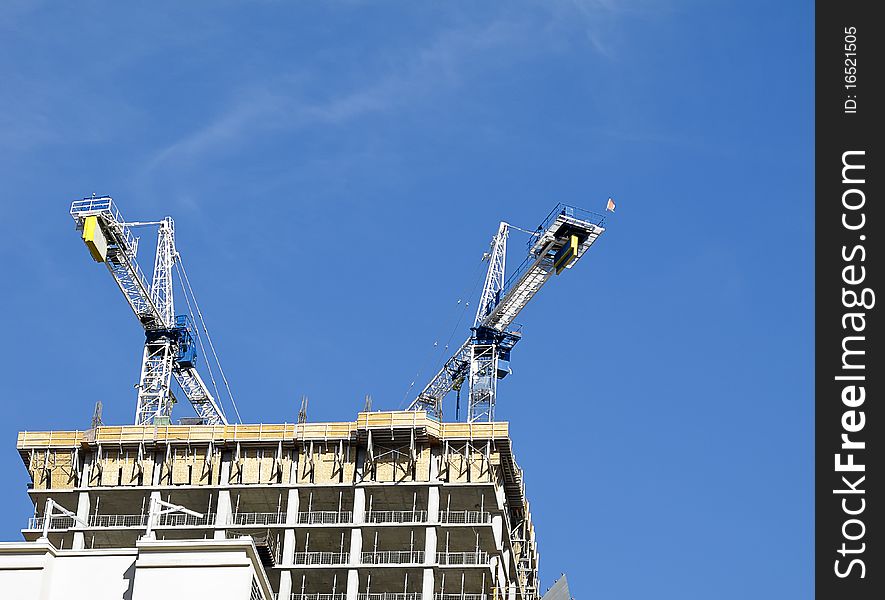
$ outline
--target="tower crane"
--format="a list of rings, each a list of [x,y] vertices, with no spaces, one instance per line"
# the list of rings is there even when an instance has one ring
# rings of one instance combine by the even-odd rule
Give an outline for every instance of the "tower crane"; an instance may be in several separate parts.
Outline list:
[[[513,274],[505,279],[506,245],[511,225],[502,221],[486,255],[489,264],[470,336],[445,363],[409,406],[409,410],[425,410],[441,420],[443,399],[452,390],[459,392],[466,380],[469,388],[467,421],[494,420],[497,381],[510,373],[510,351],[521,338],[521,329],[508,329],[520,312],[551,277],[573,267],[604,231],[604,216],[567,205],[558,204],[531,235],[526,258]]]
[[[170,386],[173,375],[196,412],[200,422],[208,424],[227,424],[227,419],[196,369],[195,328],[188,315],[175,315],[173,285],[173,268],[180,259],[175,243],[174,222],[170,216],[153,222],[125,222],[111,197],[94,197],[72,202],[70,213],[94,260],[105,265],[144,329],[145,339],[140,378],[137,388],[136,424],[169,424],[175,399]],[[158,226],[158,238],[152,278],[149,284],[137,261],[138,239],[132,229],[143,226]]]

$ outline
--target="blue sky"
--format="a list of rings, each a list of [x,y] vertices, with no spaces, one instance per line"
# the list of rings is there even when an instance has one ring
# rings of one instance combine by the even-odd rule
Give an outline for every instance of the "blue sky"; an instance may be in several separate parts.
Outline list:
[[[2,250],[4,331],[0,476],[13,483],[0,498],[0,539],[16,539],[30,511],[14,435],[20,429],[87,428],[95,400],[103,400],[107,423],[131,422],[143,333],[105,271],[89,259],[67,214],[70,201],[93,193],[114,195],[128,219],[175,218],[179,246],[246,422],[294,421],[301,393],[310,395],[310,420],[350,420],[371,392],[377,408],[400,408],[411,381],[429,378],[436,340],[444,345],[474,284],[486,245],[502,219],[532,230],[558,201],[600,211],[610,195],[618,202],[607,232],[576,268],[551,283],[520,316],[525,336],[513,353],[513,375],[499,386],[498,418],[510,420],[539,535],[543,587],[565,571],[577,598],[806,598],[812,594],[813,458],[813,5],[808,2],[625,1],[425,2],[80,3],[76,8],[13,0],[0,7],[0,175],[6,227]],[[550,454],[570,454],[571,461],[550,463]],[[511,265],[523,242],[515,233]]]

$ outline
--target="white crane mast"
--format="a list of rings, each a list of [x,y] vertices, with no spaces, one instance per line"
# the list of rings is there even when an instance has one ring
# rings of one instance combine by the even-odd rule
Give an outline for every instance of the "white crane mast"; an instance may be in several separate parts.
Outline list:
[[[145,340],[135,415],[135,424],[168,424],[175,399],[171,389],[171,378],[175,377],[202,422],[209,424],[227,423],[227,419],[195,368],[196,355],[191,325],[187,316],[175,316],[173,278],[173,269],[179,257],[175,244],[174,222],[170,217],[154,222],[126,223],[110,197],[94,197],[73,202],[70,211],[93,258],[105,264],[145,331]],[[136,259],[138,239],[132,232],[133,227],[158,225],[158,239],[152,279],[149,285]]]

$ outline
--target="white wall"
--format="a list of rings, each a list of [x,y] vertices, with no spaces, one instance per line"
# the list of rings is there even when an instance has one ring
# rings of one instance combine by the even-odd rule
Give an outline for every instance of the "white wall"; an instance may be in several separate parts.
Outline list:
[[[269,600],[270,589],[251,540],[146,540],[138,542],[136,548],[87,550],[57,550],[48,541],[0,543],[0,597],[21,600],[76,600],[82,598],[92,600],[180,600],[211,597],[215,600],[242,600],[249,599],[253,577],[257,578]]]

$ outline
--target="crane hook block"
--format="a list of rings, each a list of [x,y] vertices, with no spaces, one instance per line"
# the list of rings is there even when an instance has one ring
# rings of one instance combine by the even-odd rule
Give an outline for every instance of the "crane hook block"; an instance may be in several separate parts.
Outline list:
[[[82,237],[92,256],[96,262],[105,262],[107,255],[107,239],[102,230],[97,216],[89,216],[84,219]]]

